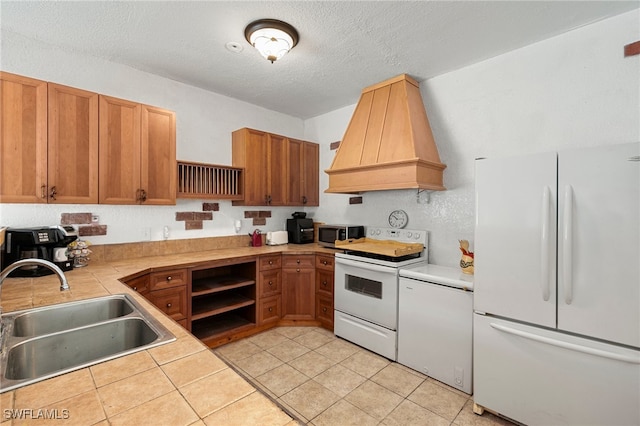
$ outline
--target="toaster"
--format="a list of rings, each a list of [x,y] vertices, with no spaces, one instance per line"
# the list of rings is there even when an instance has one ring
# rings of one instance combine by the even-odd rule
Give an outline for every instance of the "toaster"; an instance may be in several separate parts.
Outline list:
[[[279,245],[288,244],[288,231],[273,231],[271,232],[267,232],[266,241],[266,245]]]

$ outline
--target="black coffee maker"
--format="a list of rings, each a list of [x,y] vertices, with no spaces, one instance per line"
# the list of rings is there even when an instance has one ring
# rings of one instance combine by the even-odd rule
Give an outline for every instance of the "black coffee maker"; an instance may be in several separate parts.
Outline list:
[[[56,250],[64,250],[68,244],[77,239],[77,235],[73,235],[70,231],[74,228],[66,229],[59,226],[54,227],[12,228],[6,228],[5,242],[0,258],[0,265],[2,270],[16,261],[29,258],[36,258],[51,261],[64,271],[72,269],[73,261],[56,255]],[[50,269],[37,265],[20,267],[11,273],[9,277],[37,277],[54,273]]]
[[[313,220],[306,218],[306,212],[294,212],[292,215],[293,219],[287,219],[288,243],[300,244],[313,243],[314,241],[314,231]]]

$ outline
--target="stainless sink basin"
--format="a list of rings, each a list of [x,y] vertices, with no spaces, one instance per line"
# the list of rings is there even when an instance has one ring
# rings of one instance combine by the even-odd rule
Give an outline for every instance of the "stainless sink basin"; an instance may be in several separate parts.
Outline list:
[[[10,313],[2,316],[3,331],[0,373],[0,393],[129,354],[174,341],[175,337],[147,311],[128,295],[116,295]]]
[[[124,297],[112,296],[101,298],[50,306],[17,314],[12,314],[13,320],[13,326],[12,335],[21,337],[28,336],[37,336],[91,324],[131,314],[135,308]]]

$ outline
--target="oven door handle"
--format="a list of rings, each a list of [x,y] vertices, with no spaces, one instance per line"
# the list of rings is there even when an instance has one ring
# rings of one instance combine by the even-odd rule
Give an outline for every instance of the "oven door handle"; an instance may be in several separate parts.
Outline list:
[[[362,262],[346,259],[335,257],[335,263],[362,269],[396,275],[396,268],[382,266],[373,264],[366,262]]]

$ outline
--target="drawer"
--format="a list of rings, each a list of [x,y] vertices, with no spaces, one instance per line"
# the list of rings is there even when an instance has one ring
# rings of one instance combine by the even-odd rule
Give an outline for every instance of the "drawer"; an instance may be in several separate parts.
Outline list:
[[[323,325],[333,327],[334,318],[334,314],[333,299],[325,297],[318,297],[316,301],[316,319],[322,323]]]
[[[315,265],[317,269],[320,269],[330,271],[334,271],[334,265],[335,257],[332,255],[316,255],[316,260]]]
[[[148,294],[147,298],[155,305],[166,314],[176,320],[180,320],[186,318],[187,308],[187,296],[186,287],[178,287],[176,288],[172,288],[153,291]]]
[[[330,272],[322,270],[316,270],[316,291],[319,295],[323,295],[332,299],[333,299],[334,289],[334,272],[332,271]]]
[[[259,316],[259,324],[261,324],[278,321],[281,315],[281,297],[278,295],[267,298],[261,299],[259,302],[259,308],[258,312]]]
[[[150,275],[150,290],[156,290],[180,286],[186,286],[188,279],[188,273],[187,269],[177,269],[173,270],[169,270],[160,272],[155,272]]]
[[[283,268],[315,268],[315,255],[283,255]]]
[[[148,273],[144,275],[127,281],[126,285],[133,289],[135,291],[142,295],[146,295],[150,290],[150,277]]]
[[[277,295],[281,293],[282,285],[282,281],[281,270],[274,270],[272,271],[260,272],[259,277],[260,286],[259,295],[260,298]]]
[[[281,255],[271,255],[261,256],[259,259],[259,267],[260,271],[275,269],[281,268]]]

